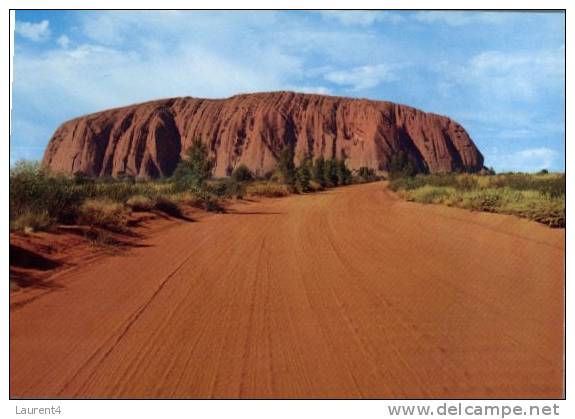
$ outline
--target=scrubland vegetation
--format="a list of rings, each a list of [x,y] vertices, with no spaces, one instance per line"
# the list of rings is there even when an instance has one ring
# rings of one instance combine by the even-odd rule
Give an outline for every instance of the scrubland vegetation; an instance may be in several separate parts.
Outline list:
[[[397,191],[399,195],[410,201],[425,203],[434,203],[474,210],[515,215],[534,220],[553,227],[565,227],[565,174],[551,173],[543,171],[536,174],[514,173],[495,174],[491,171],[486,174],[440,174],[428,175],[420,174],[413,176],[399,176],[391,181],[390,186],[392,190]]]
[[[260,178],[244,165],[238,165],[227,178],[212,178],[213,166],[206,146],[199,141],[194,143],[171,177],[157,180],[143,180],[125,176],[113,178],[93,178],[81,173],[70,176],[50,172],[35,162],[19,162],[10,170],[10,230],[47,230],[58,224],[84,224],[119,230],[125,228],[130,213],[157,211],[176,217],[183,217],[185,207],[193,207],[208,211],[224,212],[226,200],[248,197],[282,197],[297,193],[311,193],[342,185],[375,181],[380,179],[373,169],[362,167],[352,173],[343,159],[305,158],[296,166],[293,149],[285,148],[279,155],[276,169]],[[391,159],[388,175],[391,189],[407,200],[423,203],[434,203],[476,210],[516,215],[534,220],[553,227],[565,227],[565,175],[542,171],[536,174],[508,173],[496,175],[493,170],[484,170],[482,174],[421,174],[415,162],[404,153],[400,153]]]
[[[363,167],[354,175],[347,167],[345,161],[319,158],[315,160],[306,158],[296,167],[293,150],[287,147],[280,153],[276,169],[263,177],[257,177],[244,165],[238,165],[228,178],[212,178],[213,165],[206,146],[198,141],[191,146],[171,177],[157,180],[144,180],[126,176],[111,178],[94,178],[81,173],[70,176],[50,172],[36,162],[19,162],[10,170],[10,229],[25,231],[48,230],[58,224],[84,224],[119,231],[126,228],[130,212],[161,212],[174,217],[183,217],[185,207],[193,207],[208,211],[221,212],[225,210],[225,202],[230,199],[242,199],[247,196],[281,197],[296,193],[310,193],[337,186],[377,180],[374,170]]]

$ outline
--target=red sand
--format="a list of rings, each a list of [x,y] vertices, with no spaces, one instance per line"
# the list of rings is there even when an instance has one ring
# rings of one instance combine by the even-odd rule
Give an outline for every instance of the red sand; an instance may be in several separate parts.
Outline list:
[[[55,276],[53,289],[29,289],[11,294],[10,397],[97,398],[559,398],[563,397],[564,232],[514,217],[402,202],[380,183],[334,189],[323,193],[237,205],[237,213],[208,216],[198,222],[179,223],[150,235],[140,246],[114,256],[99,258],[80,268]]]

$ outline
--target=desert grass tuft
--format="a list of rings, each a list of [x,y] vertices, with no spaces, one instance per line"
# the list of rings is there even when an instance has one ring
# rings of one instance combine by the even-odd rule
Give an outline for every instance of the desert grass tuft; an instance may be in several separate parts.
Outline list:
[[[127,206],[131,208],[131,210],[135,212],[150,211],[154,206],[154,200],[149,197],[141,195],[136,195],[129,198],[126,202]]]
[[[284,197],[294,193],[294,189],[289,185],[275,182],[267,181],[259,181],[252,184],[248,185],[246,192],[249,196],[276,197]]]
[[[34,212],[32,211],[27,211],[17,216],[14,220],[10,220],[10,230],[22,231],[29,233],[36,231],[44,231],[51,230],[55,224],[55,220],[49,215],[47,211]]]
[[[123,204],[107,199],[88,199],[80,207],[78,213],[78,221],[80,224],[96,226],[107,228],[113,230],[123,230],[126,226],[127,221],[126,218],[126,208]]]
[[[464,174],[422,175],[398,179],[391,182],[390,187],[406,200],[428,204],[433,203],[440,204],[480,211],[509,214],[534,220],[552,227],[560,228],[565,226],[565,175],[544,173],[534,174],[511,173],[491,176]]]
[[[207,191],[195,190],[197,191],[189,191],[180,193],[172,196],[176,201],[188,206],[189,206],[211,212],[224,212],[223,200],[217,196]]]

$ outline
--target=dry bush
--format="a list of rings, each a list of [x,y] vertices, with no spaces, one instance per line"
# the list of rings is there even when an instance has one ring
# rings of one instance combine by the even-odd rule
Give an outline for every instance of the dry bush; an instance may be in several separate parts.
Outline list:
[[[284,197],[294,193],[293,187],[290,187],[290,185],[280,183],[272,182],[255,182],[252,184],[247,186],[247,194],[252,196],[275,197]]]
[[[127,206],[131,208],[133,211],[137,212],[146,211],[150,211],[154,206],[154,200],[149,197],[141,195],[136,195],[129,198],[126,202]]]
[[[107,199],[89,199],[80,206],[77,219],[80,224],[98,226],[115,230],[122,230],[126,225],[126,209],[124,205]]]
[[[41,211],[37,212],[27,211],[18,215],[12,220],[10,220],[10,230],[23,231],[27,233],[35,231],[43,231],[50,230],[55,224],[55,220],[51,217],[49,215],[47,211]]]

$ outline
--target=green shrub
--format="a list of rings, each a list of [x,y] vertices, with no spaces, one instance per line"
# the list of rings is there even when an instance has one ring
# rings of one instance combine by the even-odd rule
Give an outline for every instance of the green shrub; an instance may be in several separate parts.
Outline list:
[[[88,195],[94,198],[105,198],[117,202],[126,202],[130,197],[141,193],[135,188],[135,184],[120,181],[120,180],[113,179],[111,180],[98,180],[93,187],[93,192]]]
[[[404,151],[399,151],[391,157],[390,162],[388,168],[388,172],[391,179],[395,179],[403,177],[408,177],[413,176],[419,172],[417,162],[412,156],[408,154]]]
[[[305,159],[296,171],[293,162],[293,150],[288,147],[282,151],[278,164],[279,178],[283,179],[282,183],[270,181],[254,181],[253,176],[245,166],[239,166],[230,178],[210,179],[212,165],[208,157],[208,147],[196,141],[188,151],[187,160],[181,161],[172,179],[142,180],[126,175],[117,177],[93,178],[82,172],[77,172],[72,176],[51,173],[36,162],[19,162],[10,171],[10,229],[42,230],[59,223],[78,223],[113,228],[123,228],[127,223],[126,217],[127,211],[149,211],[153,209],[175,216],[182,216],[180,203],[211,211],[224,211],[223,200],[230,198],[243,198],[246,192],[253,196],[282,197],[298,191],[302,192],[322,190],[326,185],[325,175],[329,178],[329,185],[345,184],[349,182],[349,172],[344,161],[318,159],[313,165],[311,159]],[[315,175],[324,183],[314,180]]]
[[[419,175],[412,177],[396,179],[390,182],[390,188],[409,200],[424,203],[442,203],[447,205],[481,211],[509,214],[531,219],[548,225],[552,227],[565,227],[565,174],[538,174],[534,175],[517,173],[507,173],[488,176],[464,174],[449,174]]]
[[[281,151],[279,155],[277,165],[276,172],[276,176],[279,182],[289,185],[293,185],[295,180],[295,175],[294,152],[293,147],[289,146],[285,146]]]
[[[457,178],[457,182],[455,186],[458,189],[467,191],[475,189],[478,187],[478,181],[471,175],[462,175]]]
[[[352,173],[347,167],[345,160],[341,159],[343,160],[336,160],[337,176],[339,186],[340,185],[347,185],[351,183],[352,181]]]
[[[35,214],[41,214],[46,213],[48,217],[56,222],[67,223],[73,223],[75,219],[77,210],[86,195],[82,188],[75,186],[73,180],[61,175],[53,174],[41,167],[39,163],[22,161],[16,164],[10,171],[9,185],[10,189],[10,220],[15,219],[24,213]]]
[[[187,151],[185,159],[179,162],[172,176],[175,186],[178,191],[183,191],[195,187],[202,186],[211,176],[211,172],[213,167],[213,163],[209,158],[209,154],[208,147],[199,140],[195,140]]]
[[[390,183],[390,188],[393,190],[404,189],[409,190],[419,188],[427,185],[441,187],[450,187],[459,190],[471,190],[475,189],[480,185],[476,175],[449,173],[451,174],[434,174],[426,175],[420,174],[413,177],[404,177],[394,178]]]
[[[306,158],[302,163],[296,171],[295,178],[295,187],[298,192],[301,193],[310,191],[310,187],[311,173],[309,166],[310,166],[310,162]]]
[[[363,166],[358,169],[357,174],[358,180],[359,178],[360,183],[371,182],[377,180],[377,176],[374,169],[364,166]]]
[[[532,175],[520,173],[510,173],[490,177],[490,186],[497,187],[507,187],[518,190],[534,190],[539,191],[550,196],[557,197],[565,194],[566,185],[565,180],[565,174],[543,175]]]
[[[484,167],[480,170],[479,174],[487,176],[491,176],[496,175],[496,171],[491,167]]]
[[[411,190],[419,188],[424,186],[428,184],[422,177],[416,176],[418,177],[398,178],[390,181],[389,185],[390,189],[394,191],[403,190]],[[432,186],[437,186],[436,184]]]
[[[245,182],[239,182],[231,178],[224,178],[211,181],[207,183],[205,188],[208,192],[213,194],[220,198],[231,198],[242,199],[245,194]]]
[[[336,161],[333,159],[325,160],[324,167],[324,177],[326,184],[326,186],[330,187],[334,187],[338,186],[339,182],[338,173],[338,169]]]
[[[313,163],[311,176],[312,180],[318,183],[322,188],[327,186],[327,180],[324,175],[325,171],[325,159],[322,157],[318,157]]]
[[[73,176],[74,184],[78,185],[82,185],[92,183],[94,182],[94,179],[84,172],[80,171],[76,171]]]
[[[252,181],[254,178],[253,174],[250,170],[246,165],[242,164],[233,170],[231,177],[234,181],[239,182],[245,182]]]

